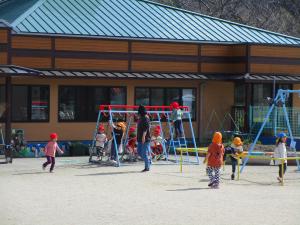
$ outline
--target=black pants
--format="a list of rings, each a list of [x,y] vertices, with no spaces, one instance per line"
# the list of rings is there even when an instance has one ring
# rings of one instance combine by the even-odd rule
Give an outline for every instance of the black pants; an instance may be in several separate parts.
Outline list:
[[[177,120],[174,122],[175,134],[175,138],[181,137],[183,136],[182,133],[183,133],[182,130],[182,124],[181,120]]]
[[[51,172],[54,168],[55,162],[55,157],[47,156],[46,155],[47,160],[43,165],[44,169],[48,164],[51,164],[50,170]]]
[[[237,160],[238,159],[233,158],[235,157],[230,156],[232,167],[232,173],[234,174],[236,170]]]
[[[287,163],[284,163],[283,166],[283,174],[282,172],[282,166],[280,163],[279,168],[279,177],[282,178],[282,175],[284,175],[286,171],[287,167]]]

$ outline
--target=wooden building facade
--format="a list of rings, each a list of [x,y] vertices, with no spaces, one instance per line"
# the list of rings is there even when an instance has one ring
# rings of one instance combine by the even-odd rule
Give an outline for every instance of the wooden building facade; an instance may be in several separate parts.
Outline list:
[[[264,97],[272,95],[276,88],[300,89],[300,39],[294,38],[296,44],[239,42],[216,42],[210,41],[134,38],[123,36],[118,37],[58,34],[38,32],[18,32],[14,27],[3,21],[0,27],[0,64],[7,65],[13,65],[35,69],[42,73],[38,76],[20,76],[12,77],[12,109],[11,116],[13,129],[24,129],[26,139],[30,141],[46,141],[50,132],[58,132],[61,140],[90,140],[95,126],[98,104],[135,104],[168,105],[175,100],[192,108],[193,124],[196,136],[201,139],[206,131],[209,119],[213,111],[222,116],[227,112],[231,112],[236,107],[241,107],[244,112],[245,120],[244,132],[247,132],[247,110],[250,105],[257,104],[262,104]],[[1,121],[5,122],[5,79],[1,77],[0,114]],[[300,100],[294,97],[290,105],[300,107]],[[211,125],[217,129],[218,125],[214,120]],[[231,125],[229,121],[226,125],[229,130]]]

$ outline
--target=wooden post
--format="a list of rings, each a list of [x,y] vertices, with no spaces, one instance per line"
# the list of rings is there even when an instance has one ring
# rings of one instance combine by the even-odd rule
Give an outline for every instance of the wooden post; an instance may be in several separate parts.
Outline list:
[[[11,77],[8,75],[7,74],[5,86],[6,105],[6,113],[5,130],[5,144],[8,145],[10,144],[11,140],[11,112],[12,94],[12,84]]]

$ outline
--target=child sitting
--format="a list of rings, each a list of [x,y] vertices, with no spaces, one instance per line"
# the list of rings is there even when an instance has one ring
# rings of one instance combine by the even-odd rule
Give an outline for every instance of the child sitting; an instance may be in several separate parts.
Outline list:
[[[182,112],[179,106],[178,102],[174,102],[170,105],[172,110],[171,117],[172,118],[170,118],[174,126],[175,132],[175,139],[182,137]]]
[[[161,130],[160,126],[156,126],[154,130],[153,134],[151,138],[150,144],[152,152],[152,157],[153,159],[156,155],[158,160],[161,155],[162,155],[163,151],[162,142],[163,140],[161,136]]]
[[[99,161],[100,157],[104,156],[104,148],[106,141],[107,143],[107,138],[104,130],[104,126],[101,124],[98,129],[98,132],[96,136],[96,145],[95,143],[97,154],[97,158]]]
[[[232,171],[231,180],[234,180],[235,178],[236,164],[237,166],[238,160],[240,160],[240,155],[243,151],[243,143],[239,137],[235,137],[230,147],[231,152],[230,157],[232,165]]]
[[[277,135],[276,146],[274,150],[274,154],[273,156],[274,158],[287,158],[286,141],[286,134],[282,132]],[[279,177],[277,177],[277,180],[280,182],[284,181],[283,180],[283,175],[285,174],[287,167],[287,160],[285,159],[284,162],[283,167],[282,169],[281,160],[275,160],[275,165],[278,165],[279,167]]]
[[[136,127],[131,127],[129,130],[128,134],[129,138],[128,142],[127,143],[126,148],[128,152],[130,160],[130,161],[135,160],[136,154],[137,156],[137,140]]]

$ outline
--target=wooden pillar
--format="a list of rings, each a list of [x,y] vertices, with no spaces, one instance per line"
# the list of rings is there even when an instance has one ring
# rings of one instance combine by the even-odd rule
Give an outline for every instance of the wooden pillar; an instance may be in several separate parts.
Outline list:
[[[5,130],[5,144],[10,144],[11,138],[11,118],[12,94],[12,81],[10,76],[8,75],[7,74],[5,86],[6,106],[6,113]]]
[[[250,131],[249,128],[250,130],[249,123],[249,110],[251,105],[252,93],[252,87],[251,83],[246,83],[246,95],[245,110],[244,125],[245,131],[249,132]]]

